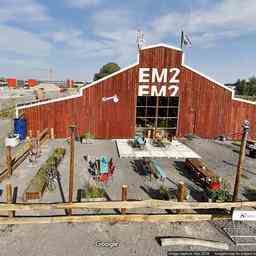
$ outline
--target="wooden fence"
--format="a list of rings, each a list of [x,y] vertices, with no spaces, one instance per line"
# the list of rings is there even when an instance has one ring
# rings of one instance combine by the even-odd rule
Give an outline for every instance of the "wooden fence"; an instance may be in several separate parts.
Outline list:
[[[31,145],[29,141],[25,142],[21,152],[17,152],[16,155],[12,156],[11,155],[11,149],[7,147],[6,162],[6,168],[0,172],[0,182],[1,182],[6,178],[12,175],[12,173],[28,156],[31,149]],[[49,138],[50,137],[48,127],[41,132],[38,132],[37,136],[38,142],[39,140],[39,145],[43,145]]]
[[[208,213],[204,214],[196,213],[185,213],[179,214],[175,213],[171,214],[149,214],[133,213],[128,211],[132,209],[151,208],[156,209],[175,210],[218,209],[245,208],[256,207],[256,201],[233,202],[219,203],[197,202],[176,202],[150,199],[149,200],[139,201],[118,201],[90,202],[68,203],[0,203],[0,212],[7,212],[7,215],[1,215],[0,220],[0,224],[33,224],[68,222],[123,222],[121,221],[130,222],[184,222],[207,221],[213,221],[227,219],[231,219],[231,214],[228,210],[226,214],[218,214]],[[126,212],[121,214],[100,214],[94,215],[90,214],[84,215],[78,214],[70,216],[63,215],[49,216],[28,216],[14,215],[19,211],[36,211],[43,212],[51,210],[67,210],[70,209],[74,210],[91,209],[126,209]],[[10,201],[7,197],[7,202]]]

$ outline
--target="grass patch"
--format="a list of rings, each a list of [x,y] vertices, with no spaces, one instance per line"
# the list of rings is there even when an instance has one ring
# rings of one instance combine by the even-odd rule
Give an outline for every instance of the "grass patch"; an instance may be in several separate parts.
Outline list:
[[[249,177],[247,175],[243,174],[240,176],[245,179],[249,179]]]
[[[82,196],[84,198],[101,198],[106,196],[106,191],[102,188],[99,187],[95,185],[91,185],[89,183],[84,191],[84,195],[83,193]]]

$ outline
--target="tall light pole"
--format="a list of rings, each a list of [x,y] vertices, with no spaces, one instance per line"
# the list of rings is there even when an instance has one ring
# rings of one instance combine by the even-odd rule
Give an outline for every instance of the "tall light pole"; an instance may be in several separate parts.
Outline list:
[[[237,170],[235,184],[233,196],[233,202],[237,201],[238,200],[238,196],[240,184],[240,180],[245,157],[245,152],[248,135],[250,125],[249,121],[245,120],[243,126],[242,124],[243,129],[243,133],[241,142],[239,158],[237,168]]]

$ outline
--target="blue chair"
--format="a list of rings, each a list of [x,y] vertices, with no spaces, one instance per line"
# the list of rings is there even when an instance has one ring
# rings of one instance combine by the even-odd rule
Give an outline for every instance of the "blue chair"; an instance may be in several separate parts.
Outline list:
[[[136,147],[140,147],[139,148],[143,149],[146,143],[146,141],[143,137],[139,136],[135,136],[133,145]]]
[[[101,156],[99,160],[100,162],[100,174],[103,174],[108,173],[108,160],[106,156],[102,156],[102,158]]]

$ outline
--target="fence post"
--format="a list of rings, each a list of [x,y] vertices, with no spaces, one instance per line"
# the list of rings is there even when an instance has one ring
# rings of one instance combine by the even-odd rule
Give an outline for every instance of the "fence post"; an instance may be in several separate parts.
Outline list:
[[[12,147],[8,146],[6,148],[6,163],[8,172],[8,176],[9,178],[12,174],[12,161],[11,148]]]
[[[122,185],[122,201],[127,201],[128,197],[128,186],[126,185]],[[127,209],[125,208],[121,208],[121,213],[124,214],[126,213]]]
[[[238,163],[237,168],[236,178],[235,183],[232,202],[236,202],[238,200],[238,196],[240,184],[240,178],[242,174],[242,172],[245,156],[246,147],[248,134],[250,126],[250,125],[249,121],[244,121],[244,124],[242,125],[243,129],[243,133],[242,137],[240,150]]]
[[[69,178],[69,197],[68,202],[71,203],[72,203],[73,199],[74,179],[74,173],[75,165],[74,161],[75,153],[75,133],[76,125],[72,125],[68,128],[70,128],[70,153]],[[68,209],[68,215],[72,215],[72,209]]]
[[[54,128],[52,128],[50,129],[51,139],[54,139],[55,137],[54,132]]]
[[[179,182],[178,186],[178,190],[177,195],[178,202],[182,202],[186,200],[187,189],[184,183],[183,182]],[[177,213],[181,213],[185,211],[183,210],[177,210]]]
[[[6,184],[5,189],[6,204],[7,203],[9,204],[13,203],[12,188],[11,184]],[[15,211],[8,211],[8,216],[11,218],[15,216]]]

